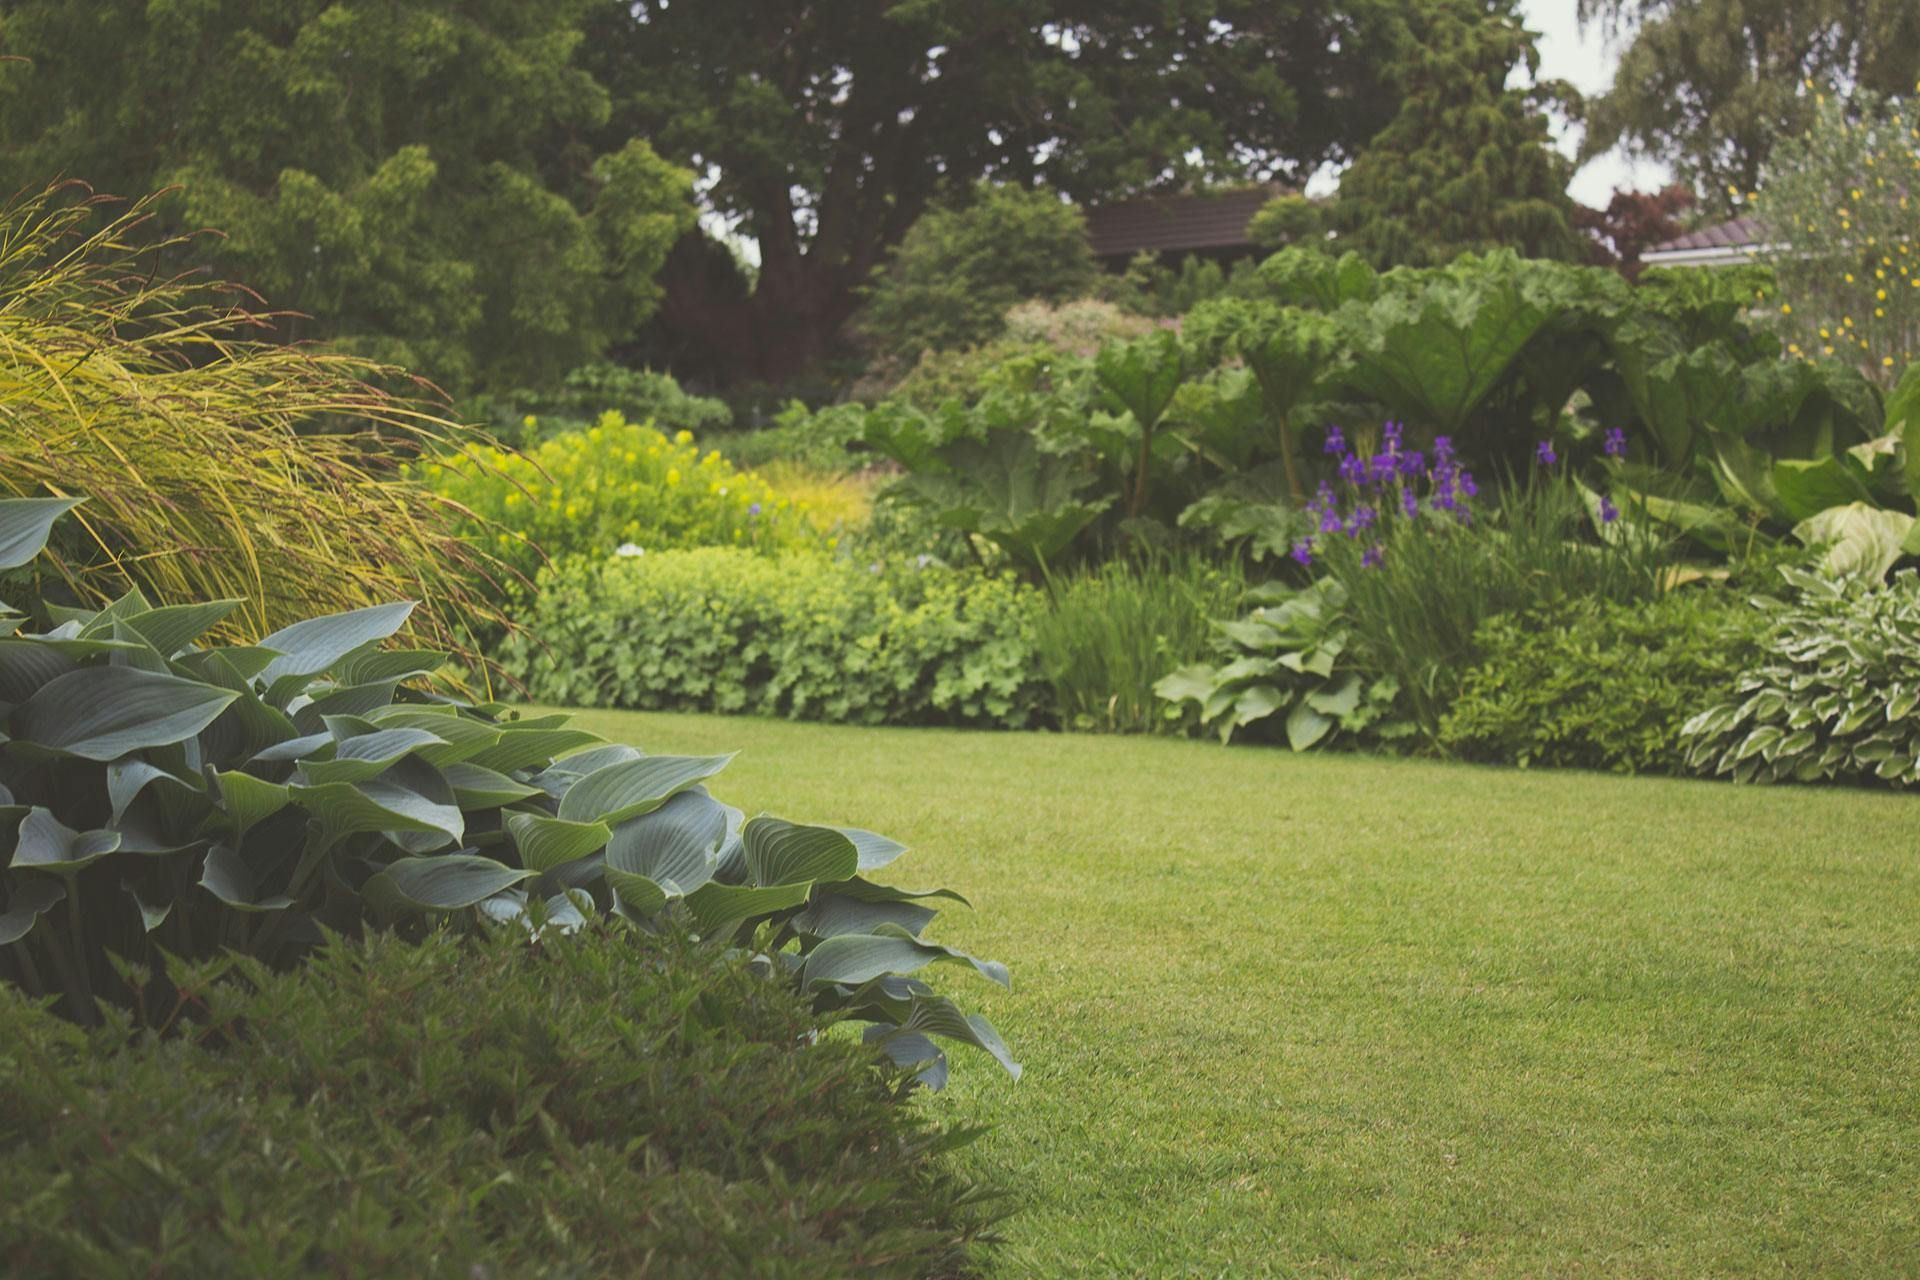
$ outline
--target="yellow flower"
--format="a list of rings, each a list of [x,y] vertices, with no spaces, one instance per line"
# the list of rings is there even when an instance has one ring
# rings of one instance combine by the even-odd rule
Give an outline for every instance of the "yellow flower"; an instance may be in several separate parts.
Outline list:
[[[577,504],[569,502],[564,509],[564,515],[566,519],[572,520],[578,518],[579,510]]]
[[[522,424],[525,429],[534,429],[537,425],[537,416],[530,414],[524,416]]]
[[[1823,347],[1823,352],[1829,356],[1834,354],[1834,346],[1828,345]]]
[[[511,507],[517,505],[520,499],[520,495],[516,493],[508,493],[504,499],[504,506]]]
[[[624,451],[623,460],[626,464],[631,465],[636,464],[638,460],[638,456],[636,452],[632,450]]]
[[[1852,273],[1846,273],[1843,278],[1845,283],[1851,284],[1855,282],[1855,279]]]
[[[1783,315],[1790,315],[1792,310],[1790,304],[1784,303],[1780,305],[1780,310]]]
[[[1824,339],[1829,338],[1831,335],[1829,329],[1823,326],[1819,330],[1819,336]]]
[[[691,443],[693,439],[692,433],[688,430],[682,429],[674,435],[674,442],[681,445],[686,445]]]
[[[1886,290],[1883,288],[1876,291],[1876,300],[1884,301],[1887,297]]]
[[[679,485],[681,478],[681,472],[676,468],[669,468],[665,476],[666,483],[670,486]]]
[[[1894,359],[1890,356],[1881,358],[1883,367],[1891,368],[1894,364]]]

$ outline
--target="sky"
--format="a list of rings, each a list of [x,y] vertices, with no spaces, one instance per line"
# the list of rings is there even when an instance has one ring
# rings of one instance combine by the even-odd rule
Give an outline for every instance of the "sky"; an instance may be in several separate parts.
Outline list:
[[[1566,80],[1585,93],[1598,93],[1610,86],[1619,48],[1608,43],[1596,25],[1583,34],[1575,16],[1576,0],[1522,0],[1528,27],[1539,33],[1540,77]],[[1615,188],[1657,190],[1671,178],[1666,166],[1645,161],[1632,161],[1614,151],[1595,158],[1580,169],[1569,188],[1574,199],[1589,206],[1604,207]],[[1559,139],[1560,149],[1571,157],[1579,142],[1579,129],[1562,127]]]

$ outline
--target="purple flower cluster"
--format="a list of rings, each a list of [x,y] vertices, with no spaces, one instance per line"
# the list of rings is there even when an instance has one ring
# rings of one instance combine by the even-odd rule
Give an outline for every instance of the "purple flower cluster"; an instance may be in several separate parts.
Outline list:
[[[1615,460],[1624,458],[1627,448],[1624,430],[1618,426],[1607,431],[1603,444],[1603,451],[1606,456]]]
[[[1384,561],[1385,545],[1381,538],[1383,519],[1392,511],[1411,521],[1421,512],[1423,484],[1427,509],[1450,514],[1463,524],[1471,521],[1468,503],[1479,492],[1472,475],[1462,467],[1448,436],[1434,439],[1431,460],[1423,450],[1406,448],[1404,428],[1391,420],[1382,427],[1380,451],[1366,458],[1350,447],[1341,428],[1331,425],[1326,436],[1325,453],[1337,459],[1336,472],[1345,498],[1330,481],[1322,481],[1305,510],[1318,535],[1338,535],[1370,542],[1360,560],[1365,568],[1377,567]],[[1290,557],[1303,566],[1311,564],[1315,548],[1314,537],[1295,542]]]

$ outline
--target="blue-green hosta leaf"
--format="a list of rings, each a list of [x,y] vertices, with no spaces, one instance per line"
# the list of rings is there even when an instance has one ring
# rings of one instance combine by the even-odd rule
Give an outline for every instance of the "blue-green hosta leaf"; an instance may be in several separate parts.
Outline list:
[[[16,568],[29,563],[43,550],[54,522],[62,514],[83,502],[84,498],[0,498],[0,570]]]
[[[237,697],[229,691],[175,676],[158,676],[123,666],[100,666],[68,673],[45,686],[13,712],[13,738],[86,760],[114,760],[136,750],[182,743],[207,727]]]
[[[749,883],[761,885],[843,881],[852,878],[860,869],[858,848],[846,834],[829,827],[805,826],[763,814],[747,821],[742,832]]]
[[[189,651],[177,654],[174,659],[175,666],[209,683],[236,690],[252,690],[254,678],[279,655],[273,651],[257,646],[235,646],[209,650]]]
[[[278,742],[257,752],[247,759],[249,764],[286,763],[308,758],[325,758],[325,754],[335,746],[336,741],[331,733],[324,731]]]
[[[282,682],[320,675],[362,646],[389,638],[402,627],[415,606],[411,603],[398,603],[371,607],[299,622],[261,639],[260,646],[280,653],[261,673],[260,678],[270,686],[272,700],[282,704],[299,686]]]
[[[286,703],[297,732],[304,734],[312,733],[324,726],[330,718],[352,718],[361,721],[367,731],[374,727],[364,719],[368,714],[390,704],[397,689],[397,681],[383,681],[370,684],[345,686],[316,685],[310,700],[294,699]]]
[[[892,1037],[938,1036],[958,1041],[986,1051],[1017,1081],[1023,1071],[989,1021],[981,1015],[966,1015],[947,997],[915,995],[907,1018],[894,1028],[879,1027],[868,1030],[865,1039],[880,1041],[884,1048]]]
[[[894,886],[877,884],[857,876],[843,882],[832,884],[831,892],[863,902],[881,903],[890,902],[907,902],[935,898],[952,900],[970,908],[971,904],[964,896],[950,889],[913,890]]]
[[[514,780],[506,775],[463,761],[456,761],[440,766],[461,808],[468,811],[479,811],[501,807],[538,794],[537,789]],[[427,753],[422,753],[422,759],[429,759]]]
[[[610,765],[641,759],[645,753],[627,744],[604,744],[556,760],[531,778],[532,783],[557,800],[582,778]]]
[[[545,763],[558,753],[600,741],[598,736],[585,730],[549,726],[526,728],[510,722],[500,726],[503,731],[498,743],[468,758],[471,763],[505,773]]]
[[[249,690],[243,689],[200,735],[201,746],[207,758],[216,762],[240,762],[256,757],[276,744],[282,744],[295,737],[297,732],[291,719]]]
[[[1216,686],[1215,668],[1207,664],[1193,664],[1178,669],[1159,679],[1153,687],[1154,694],[1162,700],[1177,703],[1185,701],[1205,702]]]
[[[711,932],[729,924],[802,906],[807,900],[811,885],[804,883],[757,887],[709,882],[687,896],[686,905],[702,929]]]
[[[27,868],[60,873],[74,872],[117,850],[122,842],[118,832],[103,830],[79,832],[65,826],[46,808],[34,805],[21,820],[10,865],[15,869]]]
[[[110,808],[110,825],[118,824],[133,801],[149,786],[157,783],[181,793],[197,795],[204,791],[204,784],[198,775],[182,777],[138,758],[127,758],[110,762],[105,770]]]
[[[207,630],[221,621],[243,602],[235,598],[204,603],[164,606],[129,616],[124,621],[126,626],[140,635],[162,655],[170,658],[202,636]]]
[[[577,780],[560,798],[558,816],[573,821],[600,821],[612,825],[655,810],[678,793],[721,771],[734,757],[729,755],[709,757],[652,756],[607,765]]]
[[[77,662],[61,653],[57,647],[28,637],[10,637],[0,639],[0,701],[16,704],[25,702],[43,687],[76,669]]]
[[[823,889],[816,889],[806,909],[793,917],[790,923],[799,932],[817,938],[825,938],[848,934],[869,934],[883,924],[892,925],[917,937],[937,914],[936,910],[905,901],[868,902]]]
[[[121,887],[134,903],[141,917],[143,932],[150,933],[164,923],[170,914],[173,905],[171,901],[157,904],[149,902],[133,884],[123,881]]]
[[[238,771],[215,772],[213,776],[220,793],[221,806],[230,820],[233,838],[237,844],[253,826],[278,812],[291,802],[290,788],[284,784],[269,782]]]
[[[842,827],[839,831],[854,843],[858,856],[858,871],[874,870],[886,866],[907,852],[908,847],[887,837],[863,829]]]
[[[422,649],[385,650],[374,647],[363,647],[350,653],[335,664],[334,672],[342,684],[351,685],[379,683],[391,680],[404,681],[430,675],[446,663],[448,655],[442,652]]]
[[[1324,689],[1308,694],[1305,700],[1314,710],[1336,718],[1350,715],[1357,709],[1362,689],[1362,682],[1357,674],[1349,673],[1332,689]]]
[[[728,834],[725,808],[705,794],[683,791],[654,812],[617,824],[606,847],[607,879],[619,889],[616,874],[644,877],[668,896],[685,896],[712,879],[718,847]]]
[[[545,872],[587,856],[606,846],[612,835],[611,827],[600,821],[581,822],[535,814],[515,813],[507,816],[506,825],[519,851],[523,865],[537,872]]]
[[[879,932],[868,934],[847,934],[825,939],[808,954],[801,970],[801,982],[806,989],[824,985],[858,986],[886,974],[910,974],[938,961],[968,964],[983,976],[1010,989],[1010,977],[1004,965],[990,961],[983,961],[949,948],[920,940],[898,927],[882,925]]]
[[[488,858],[465,852],[424,858],[412,857],[399,859],[371,878],[362,891],[371,904],[394,915],[423,911],[449,911],[478,905],[534,876],[534,871],[512,868]]]
[[[249,913],[280,912],[293,905],[293,899],[283,894],[264,896],[260,893],[256,875],[236,850],[227,845],[217,844],[207,850],[198,884],[227,906]]]
[[[417,728],[390,728],[348,738],[338,743],[330,760],[302,759],[298,765],[306,783],[317,785],[333,782],[358,782],[377,776],[421,748],[444,742],[434,734]]]
[[[59,880],[46,876],[0,877],[0,886],[4,886],[6,893],[4,906],[0,906],[0,945],[7,945],[18,941],[30,932],[38,918],[66,897],[66,889]]]
[[[370,712],[366,718],[381,728],[413,728],[427,731],[441,740],[441,745],[427,747],[418,753],[427,762],[441,767],[468,760],[498,743],[504,734],[499,726],[458,714],[450,707],[440,708],[411,704],[395,704]]]
[[[464,819],[457,805],[438,802],[414,789],[384,775],[364,782],[290,786],[292,796],[333,838],[363,832],[432,832],[444,837],[440,844],[457,843],[464,835]]]

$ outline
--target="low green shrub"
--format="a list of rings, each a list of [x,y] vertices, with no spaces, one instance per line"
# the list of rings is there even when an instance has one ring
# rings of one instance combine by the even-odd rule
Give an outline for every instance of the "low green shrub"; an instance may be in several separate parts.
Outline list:
[[[1244,618],[1218,623],[1218,647],[1229,660],[1219,665],[1196,663],[1174,670],[1153,686],[1156,695],[1171,704],[1168,715],[1194,715],[1226,743],[1244,728],[1243,740],[1283,736],[1293,750],[1302,751],[1344,738],[1359,743],[1387,743],[1410,736],[1414,728],[1400,707],[1398,681],[1357,664],[1351,651],[1352,632],[1341,616],[1347,595],[1336,580],[1322,578],[1299,590],[1271,583],[1247,593],[1254,608]]]
[[[1012,580],[915,561],[862,564],[816,554],[758,557],[728,547],[630,557],[574,557],[544,572],[522,636],[510,638],[501,662],[539,700],[566,705],[660,710],[736,712],[870,724],[963,724],[1020,728],[1036,724],[1046,704],[1047,687],[1038,669],[1033,632],[1034,590]]]
[[[1697,712],[1730,697],[1742,670],[1755,663],[1767,619],[1736,592],[1709,587],[1676,591],[1653,601],[1625,603],[1585,599],[1494,617],[1481,625],[1473,641],[1481,660],[1462,677],[1459,696],[1441,722],[1439,746],[1465,758],[1500,763],[1637,772],[1686,773],[1682,725]]]
[[[774,417],[772,426],[724,437],[716,442],[728,456],[743,466],[759,468],[775,463],[797,463],[819,471],[850,471],[874,459],[855,452],[864,425],[866,406],[852,403],[835,404],[815,410],[798,400],[792,400]]]
[[[304,959],[323,932],[392,928],[415,936],[441,920],[476,929],[485,919],[576,927],[603,915],[692,930],[778,955],[774,970],[808,992],[818,1009],[875,1024],[874,1039],[904,1062],[925,1062],[934,1083],[946,1069],[931,1034],[979,1047],[1019,1073],[992,1029],[909,975],[937,962],[958,963],[1007,986],[1006,970],[926,941],[929,893],[894,889],[866,879],[906,850],[864,829],[796,825],[765,814],[749,819],[705,790],[732,757],[651,756],[567,726],[565,715],[523,719],[496,704],[473,706],[419,685],[445,655],[379,647],[403,624],[412,605],[388,605],[293,624],[252,646],[203,648],[195,640],[235,606],[234,600],[153,608],[135,592],[100,611],[57,610],[51,631],[27,634],[23,615],[1,615],[0,722],[0,977],[37,995],[57,993],[67,1017],[95,1023],[104,1004],[128,1000],[123,966],[236,951],[284,966]],[[31,560],[74,499],[0,500],[0,571]]]
[[[1202,660],[1214,646],[1214,620],[1238,612],[1248,584],[1236,561],[1217,565],[1194,555],[1110,561],[1102,566],[1051,580],[1036,616],[1034,630],[1040,663],[1052,690],[1054,713],[1065,728],[1118,732],[1188,732],[1197,718],[1170,708],[1154,694],[1154,685],[1169,669]]]
[[[601,362],[571,370],[557,387],[544,391],[518,390],[502,394],[475,396],[462,406],[486,421],[497,435],[526,448],[557,432],[590,425],[609,411],[633,422],[647,422],[669,436],[685,429],[701,439],[730,429],[733,414],[721,400],[688,394],[670,374]]]
[[[744,956],[614,923],[531,942],[518,928],[466,940],[438,931],[416,947],[387,936],[327,946],[291,974],[233,958],[177,967],[162,1013],[144,1027],[124,1012],[93,1031],[55,1019],[0,985],[0,1271],[8,1275],[212,1280],[318,1276],[519,1277],[946,1275],[963,1268],[993,1215],[986,1193],[949,1170],[941,1152],[970,1135],[941,1128],[904,1100],[910,1080],[850,1036],[815,1036],[817,1021],[797,993],[756,973]]]
[[[1740,676],[1730,699],[1701,711],[1684,725],[1688,765],[1702,773],[1730,775],[1737,781],[1875,781],[1908,788],[1920,781],[1920,574],[1906,569],[1884,585],[1788,569],[1782,574],[1798,594],[1792,602],[1772,609],[1760,659]]]
[[[626,543],[650,550],[725,544],[774,551],[817,544],[821,535],[805,513],[754,473],[740,471],[714,450],[703,452],[686,430],[672,436],[609,411],[592,427],[557,434],[521,455],[494,449],[451,455],[418,468],[417,475],[437,493],[475,517],[468,532],[492,540],[494,553],[530,578],[545,558],[577,553],[607,553]]]

